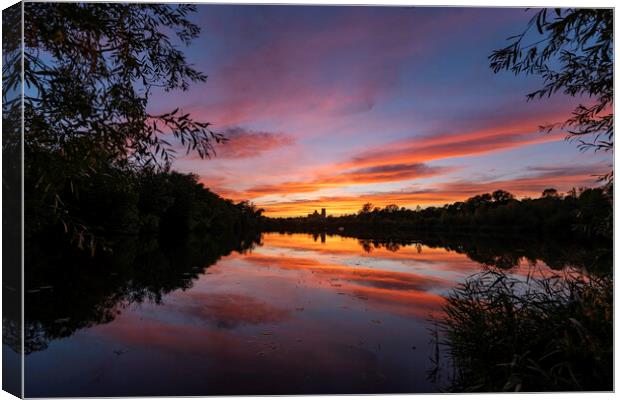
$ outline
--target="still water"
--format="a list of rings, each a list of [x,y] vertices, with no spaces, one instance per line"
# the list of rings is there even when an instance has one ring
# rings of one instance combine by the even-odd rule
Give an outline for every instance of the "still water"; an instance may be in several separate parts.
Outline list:
[[[25,306],[40,310],[27,318],[26,346],[30,353],[25,358],[26,396],[104,396],[171,395],[435,392],[440,384],[427,376],[434,366],[429,316],[439,314],[445,293],[468,276],[482,270],[479,252],[419,243],[375,242],[346,237],[323,235],[264,233],[258,242],[203,262],[207,264],[178,270],[174,277],[162,268],[138,272],[93,272],[84,279],[65,278],[30,280]],[[537,270],[546,270],[546,263],[518,255],[512,256],[514,273],[530,271],[535,262]],[[172,255],[171,265],[188,262]],[[63,290],[71,295],[54,293]]]

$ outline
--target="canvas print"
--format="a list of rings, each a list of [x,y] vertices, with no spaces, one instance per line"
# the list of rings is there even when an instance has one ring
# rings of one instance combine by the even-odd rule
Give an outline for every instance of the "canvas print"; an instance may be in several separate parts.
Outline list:
[[[170,396],[612,391],[613,387],[613,8],[576,8],[348,6],[50,2],[22,2],[3,10],[3,389],[19,397]]]

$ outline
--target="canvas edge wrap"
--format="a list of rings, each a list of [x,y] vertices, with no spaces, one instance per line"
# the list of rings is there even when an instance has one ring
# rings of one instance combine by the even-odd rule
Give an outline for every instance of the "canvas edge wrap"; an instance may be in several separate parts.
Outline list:
[[[23,171],[23,7],[23,3],[19,2],[2,10],[2,27],[3,39],[2,48],[3,70],[3,127],[2,131],[3,161],[2,175],[3,187],[3,219],[2,294],[3,298],[2,321],[3,342],[2,365],[2,390],[18,397],[23,397],[23,321],[23,289]]]

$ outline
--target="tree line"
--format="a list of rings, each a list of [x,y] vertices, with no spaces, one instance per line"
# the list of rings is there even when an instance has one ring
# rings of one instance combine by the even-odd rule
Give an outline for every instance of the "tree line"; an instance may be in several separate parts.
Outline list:
[[[299,231],[325,231],[355,233],[371,232],[378,234],[385,232],[433,232],[456,233],[480,233],[533,234],[597,238],[611,238],[613,229],[612,202],[612,184],[600,188],[574,189],[564,196],[554,189],[546,189],[539,198],[528,198],[518,199],[512,194],[503,190],[499,190],[474,196],[464,201],[460,201],[437,207],[418,208],[413,209],[391,205],[383,207],[374,207],[371,203],[367,203],[355,214],[350,214],[337,217],[331,216],[323,218],[312,215],[307,217],[267,218],[264,227],[269,230],[284,231],[288,230]]]

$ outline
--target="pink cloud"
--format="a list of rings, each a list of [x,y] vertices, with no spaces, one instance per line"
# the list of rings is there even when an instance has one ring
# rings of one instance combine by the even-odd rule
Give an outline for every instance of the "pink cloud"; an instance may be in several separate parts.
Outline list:
[[[291,145],[294,141],[292,137],[282,133],[275,133],[263,131],[256,131],[248,130],[238,127],[233,127],[220,132],[226,137],[227,141],[217,146],[215,150],[217,157],[226,159],[247,158],[255,157],[274,149],[285,146]]]
[[[289,21],[265,12],[261,20],[249,22],[250,26],[227,29],[220,28],[222,37],[238,35],[257,44],[255,48],[247,49],[243,40],[227,43],[233,49],[240,47],[234,57],[230,57],[214,71],[210,72],[210,79],[205,98],[201,96],[201,104],[187,108],[194,113],[207,116],[219,126],[255,123],[259,120],[283,117],[281,116],[308,118],[308,124],[317,124],[320,119],[330,120],[371,111],[386,93],[399,87],[400,78],[404,71],[404,63],[413,57],[426,58],[431,53],[439,52],[438,41],[414,40],[426,36],[431,28],[438,24],[445,24],[456,30],[475,17],[475,13],[457,12],[421,18],[416,10],[404,9],[399,12],[386,12],[379,18],[365,10],[352,9],[340,18],[327,22],[324,29],[317,29],[316,25]],[[247,30],[254,30],[257,37],[246,38]],[[286,32],[286,34],[268,35],[274,32]],[[449,39],[439,37],[439,42]]]

